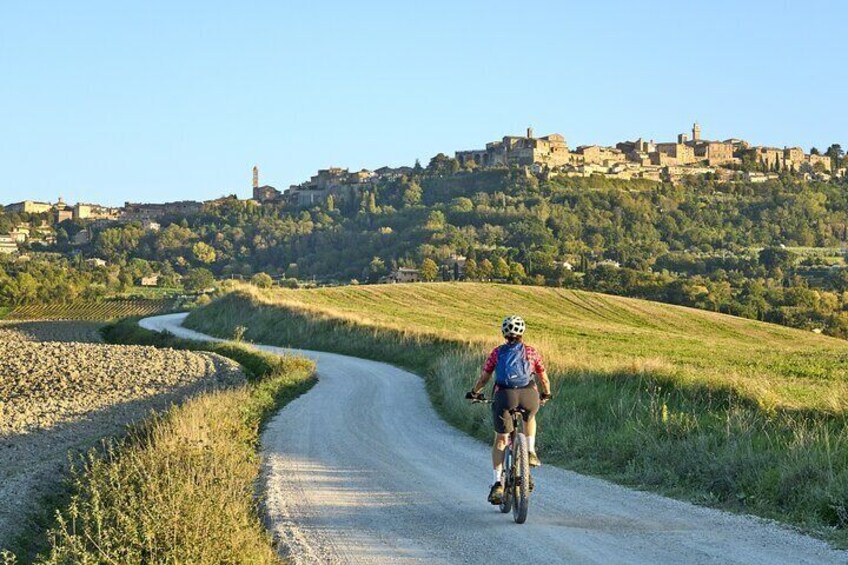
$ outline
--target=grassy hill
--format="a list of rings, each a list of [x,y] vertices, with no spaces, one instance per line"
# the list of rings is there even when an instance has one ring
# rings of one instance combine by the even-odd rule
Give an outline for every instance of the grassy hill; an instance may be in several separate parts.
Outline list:
[[[658,303],[562,289],[462,283],[327,288],[314,290],[239,290],[192,314],[187,324],[202,330],[228,336],[242,325],[249,340],[344,352],[399,363],[425,375],[435,405],[450,422],[484,438],[490,433],[488,420],[478,407],[470,407],[460,399],[476,377],[484,353],[499,341],[499,323],[504,314],[519,313],[528,321],[528,341],[538,347],[548,362],[557,399],[543,411],[540,438],[542,457],[569,467],[709,504],[780,518],[845,542],[848,523],[848,372],[848,342],[769,324]]]

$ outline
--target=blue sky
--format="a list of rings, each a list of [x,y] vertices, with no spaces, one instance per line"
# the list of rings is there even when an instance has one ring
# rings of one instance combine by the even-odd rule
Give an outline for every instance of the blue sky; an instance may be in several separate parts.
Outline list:
[[[499,2],[133,2],[0,2],[0,203],[27,198],[107,203],[211,198],[228,193],[249,197],[252,165],[259,164],[263,182],[282,188],[306,179],[318,168],[340,166],[354,169],[424,162],[436,153],[472,148],[532,126],[537,134],[561,132],[572,146],[644,137],[667,141],[699,120],[706,138],[742,137],[758,144],[826,147],[836,141],[848,147],[844,26],[848,8],[841,2]]]

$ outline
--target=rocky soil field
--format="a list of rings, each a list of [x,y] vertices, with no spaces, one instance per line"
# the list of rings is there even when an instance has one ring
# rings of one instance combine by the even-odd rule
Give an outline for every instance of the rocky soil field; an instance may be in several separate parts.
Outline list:
[[[55,487],[67,465],[69,451],[77,452],[98,444],[100,439],[122,433],[127,425],[194,393],[242,382],[244,377],[237,363],[213,354],[158,349],[150,347],[107,345],[89,342],[100,340],[96,325],[70,322],[19,322],[0,324],[0,549],[12,533],[26,527],[26,509]]]
[[[82,321],[0,321],[0,342],[12,341],[57,342],[71,342],[102,343],[102,339],[99,333],[102,323]]]

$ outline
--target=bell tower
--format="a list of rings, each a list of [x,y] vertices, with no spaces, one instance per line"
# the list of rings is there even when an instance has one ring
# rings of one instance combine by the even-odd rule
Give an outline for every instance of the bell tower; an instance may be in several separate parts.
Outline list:
[[[252,183],[253,189],[257,189],[259,186],[259,171],[258,166],[254,166],[253,169],[253,178]]]
[[[693,124],[692,133],[692,137],[693,141],[699,141],[701,138],[701,130],[700,126],[697,121]]]

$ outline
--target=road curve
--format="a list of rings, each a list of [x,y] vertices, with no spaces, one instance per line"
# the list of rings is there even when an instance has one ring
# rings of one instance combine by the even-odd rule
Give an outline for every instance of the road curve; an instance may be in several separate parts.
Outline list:
[[[825,543],[764,520],[735,515],[620,487],[605,481],[548,466],[538,469],[528,522],[520,526],[485,502],[491,475],[488,447],[448,426],[434,413],[420,377],[386,364],[329,353],[301,351],[317,361],[319,382],[311,391],[279,411],[262,436],[269,528],[294,563],[416,564],[453,563],[738,563],[753,564],[848,563],[848,552],[831,550]],[[211,338],[181,327],[184,313],[141,320],[141,326],[193,339]],[[257,346],[268,351],[285,352],[281,347]]]

